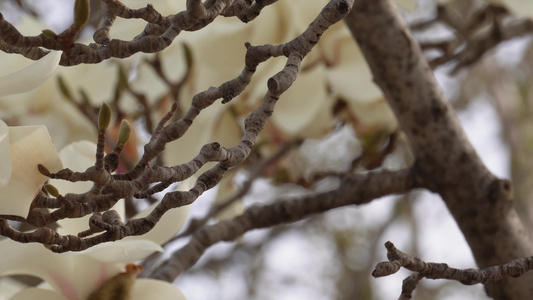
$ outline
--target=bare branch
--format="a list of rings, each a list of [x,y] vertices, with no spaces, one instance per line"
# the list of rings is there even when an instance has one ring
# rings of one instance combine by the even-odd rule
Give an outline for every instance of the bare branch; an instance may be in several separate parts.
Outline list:
[[[416,161],[415,168],[425,187],[440,194],[464,234],[466,239],[472,250],[478,264],[482,268],[505,263],[516,258],[530,255],[533,251],[525,230],[513,206],[511,185],[509,181],[499,179],[489,172],[478,156],[466,137],[451,106],[445,100],[426,61],[418,44],[390,1],[380,0],[359,0],[354,4],[354,8],[345,20],[356,39],[373,73],[375,82],[380,86],[412,146]],[[531,275],[527,273],[520,280],[519,288],[510,289],[508,280],[503,280],[488,287],[489,295],[495,297],[520,299],[529,297],[529,283]]]
[[[386,242],[385,245],[389,262],[382,262],[377,264],[372,274],[375,277],[381,277],[390,275],[395,273],[402,267],[414,272],[416,272],[404,280],[401,295],[399,299],[411,299],[413,291],[415,290],[419,281],[424,278],[433,279],[445,279],[457,281],[465,285],[484,284],[491,284],[499,281],[507,277],[511,277],[516,278],[533,269],[533,257],[529,257],[512,260],[511,262],[501,265],[489,267],[481,270],[471,269],[458,269],[450,267],[445,263],[428,263],[417,257],[414,257],[399,250],[390,242]]]
[[[169,184],[189,178],[208,162],[219,162],[200,176],[193,188],[185,192],[178,191],[166,193],[162,200],[147,217],[139,219],[130,219],[127,223],[117,222],[107,222],[105,218],[91,218],[91,232],[105,231],[95,236],[85,237],[87,232],[81,233],[83,237],[63,236],[44,228],[32,233],[22,233],[11,228],[7,222],[0,229],[0,234],[21,242],[39,242],[53,245],[49,248],[54,252],[80,251],[100,243],[118,240],[130,235],[141,235],[151,230],[167,210],[193,203],[199,196],[219,183],[227,170],[243,163],[250,153],[257,137],[269,119],[279,98],[292,84],[296,79],[302,59],[306,56],[317,43],[323,32],[333,24],[343,19],[350,10],[353,2],[348,0],[337,0],[329,2],[317,17],[302,34],[286,44],[254,46],[246,44],[247,50],[244,69],[238,77],[225,83],[218,87],[213,87],[193,97],[191,107],[180,119],[165,126],[164,122],[170,118],[172,111],[164,117],[156,130],[158,134],[145,145],[145,152],[136,167],[126,174],[111,174],[112,164],[109,169],[104,168],[104,136],[110,115],[101,113],[98,124],[99,132],[96,164],[83,172],[76,172],[66,169],[51,174],[43,165],[39,169],[44,176],[71,181],[91,181],[95,183],[89,192],[78,194],[59,195],[58,199],[62,206],[50,213],[37,209],[31,209],[26,221],[33,225],[41,227],[64,218],[77,218],[92,213],[99,213],[108,210],[121,198],[140,197],[148,197]],[[246,119],[243,137],[237,146],[227,149],[214,142],[203,146],[198,155],[186,164],[170,167],[149,166],[151,160],[162,153],[166,144],[183,136],[200,112],[219,99],[223,99],[223,103],[229,102],[246,88],[259,64],[271,58],[284,56],[288,59],[283,69],[267,81],[268,90],[262,102]],[[199,1],[190,1],[187,14],[210,17],[214,11],[217,16],[224,6],[210,6]],[[55,201],[45,200],[38,203],[58,205]],[[149,187],[153,183],[160,183],[154,188]]]
[[[381,196],[403,193],[418,187],[412,168],[396,171],[380,171],[372,172],[362,175],[348,175],[342,179],[339,187],[332,191],[304,196],[295,199],[279,200],[272,204],[262,206],[258,205],[250,207],[240,216],[230,220],[222,221],[214,225],[203,227],[194,233],[190,242],[172,255],[172,258],[157,269],[152,277],[172,282],[179,274],[193,266],[203,254],[207,248],[220,241],[231,241],[250,230],[269,227],[297,221],[307,217],[312,214],[324,212],[336,208],[349,205],[359,205],[367,203]]]

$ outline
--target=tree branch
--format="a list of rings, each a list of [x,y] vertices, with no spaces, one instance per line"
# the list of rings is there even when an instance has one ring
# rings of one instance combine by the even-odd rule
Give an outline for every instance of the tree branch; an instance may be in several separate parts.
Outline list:
[[[373,73],[375,82],[379,85],[396,115],[402,129],[406,134],[412,146],[415,157],[415,168],[425,187],[441,195],[458,224],[472,250],[477,263],[481,268],[501,264],[517,258],[529,256],[533,251],[525,230],[513,206],[511,185],[508,181],[498,179],[488,171],[467,139],[450,105],[445,100],[435,80],[430,67],[424,57],[418,44],[390,1],[380,0],[359,0],[354,3],[354,8],[345,20],[356,39]],[[489,295],[496,298],[525,299],[531,297],[529,283],[533,278],[528,272],[524,277],[514,281],[504,280],[487,286]]]
[[[466,285],[472,285],[481,283],[485,285],[495,283],[507,277],[520,277],[525,273],[533,269],[533,257],[516,259],[508,263],[501,265],[489,267],[481,270],[471,269],[457,269],[450,267],[444,263],[428,263],[417,257],[414,257],[399,250],[390,242],[386,242],[385,245],[389,262],[381,262],[377,264],[372,274],[375,277],[381,277],[390,275],[395,273],[402,267],[414,272],[416,272],[404,280],[401,295],[399,299],[410,299],[420,280],[424,278],[435,279],[445,279],[454,280]]]
[[[312,214],[321,213],[336,208],[349,205],[361,205],[383,196],[404,193],[415,188],[419,187],[412,169],[405,169],[397,171],[376,171],[361,175],[348,175],[341,179],[340,187],[328,192],[309,195],[293,199],[279,200],[272,204],[262,206],[258,205],[249,207],[243,214],[233,219],[220,222],[214,225],[204,227],[195,232],[188,244],[174,253],[171,258],[154,271],[153,277],[171,282],[180,274],[193,266],[208,248],[218,242],[233,240],[250,230],[269,227],[297,221],[307,217]]]
[[[107,221],[106,214],[93,216],[89,226],[97,232],[104,232],[87,238],[88,233],[84,231],[81,236],[62,236],[44,227],[32,233],[23,233],[12,229],[6,221],[0,224],[0,234],[20,242],[38,242],[51,245],[50,249],[55,252],[80,251],[100,243],[118,240],[130,235],[141,235],[151,230],[167,210],[193,203],[199,196],[219,183],[227,170],[243,163],[250,153],[257,137],[274,111],[275,106],[280,97],[296,80],[302,60],[317,43],[324,31],[344,18],[350,10],[354,2],[349,0],[335,0],[328,3],[303,33],[291,41],[278,45],[246,46],[245,66],[241,74],[234,79],[195,95],[192,100],[192,105],[182,118],[163,127],[164,121],[169,119],[172,112],[163,119],[152,138],[144,147],[145,151],[137,166],[126,174],[110,174],[115,164],[109,163],[103,168],[104,160],[103,152],[106,132],[100,128],[96,165],[83,172],[74,172],[66,168],[56,173],[51,173],[42,166],[38,167],[42,174],[51,178],[73,181],[91,181],[95,183],[87,193],[59,195],[57,197],[62,206],[49,214],[33,206],[27,218],[27,222],[40,227],[64,218],[78,218],[89,214],[107,211],[121,198],[138,197],[149,197],[162,186],[187,179],[197,172],[208,162],[218,162],[215,166],[200,175],[194,187],[187,192],[177,191],[167,193],[159,204],[145,218],[131,219],[126,223],[114,218]],[[151,160],[162,153],[166,144],[183,136],[200,112],[219,99],[224,103],[229,102],[246,88],[259,64],[271,58],[285,56],[287,60],[285,67],[267,81],[268,90],[259,106],[244,120],[244,133],[239,143],[234,147],[227,149],[216,143],[204,145],[197,156],[187,163],[171,167],[149,166]],[[210,10],[203,12],[203,5],[217,12],[223,8],[203,4],[199,1],[189,1],[190,12],[199,15],[210,14]],[[58,202],[40,197],[39,204],[49,204],[57,206]],[[154,188],[149,187],[154,183],[160,183]]]

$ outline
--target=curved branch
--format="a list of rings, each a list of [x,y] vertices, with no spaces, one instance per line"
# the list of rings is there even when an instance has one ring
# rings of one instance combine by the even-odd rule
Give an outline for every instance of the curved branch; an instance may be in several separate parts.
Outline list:
[[[403,267],[416,273],[406,278],[403,283],[400,299],[410,299],[420,280],[424,278],[435,279],[445,279],[457,281],[465,285],[484,284],[491,284],[508,277],[516,278],[533,269],[533,257],[529,257],[517,259],[503,265],[493,266],[481,270],[473,269],[458,269],[450,267],[445,263],[428,263],[419,258],[407,254],[397,249],[389,240],[386,244],[388,262],[381,262],[377,264],[372,274],[375,277],[382,277],[394,274]]]

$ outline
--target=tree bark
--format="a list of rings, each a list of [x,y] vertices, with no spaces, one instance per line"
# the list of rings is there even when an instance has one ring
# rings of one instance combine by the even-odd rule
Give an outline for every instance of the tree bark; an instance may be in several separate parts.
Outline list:
[[[408,137],[415,155],[415,170],[426,188],[440,195],[461,229],[469,245],[480,268],[506,263],[516,258],[530,256],[533,252],[525,229],[514,208],[511,183],[506,180],[499,179],[489,172],[467,139],[451,106],[447,103],[419,46],[393,5],[388,0],[356,0],[352,11],[345,20],[361,49],[373,73],[375,82],[379,85],[398,119],[400,127]],[[533,299],[533,276],[531,272],[517,279],[507,279],[486,287],[488,295],[496,299]]]

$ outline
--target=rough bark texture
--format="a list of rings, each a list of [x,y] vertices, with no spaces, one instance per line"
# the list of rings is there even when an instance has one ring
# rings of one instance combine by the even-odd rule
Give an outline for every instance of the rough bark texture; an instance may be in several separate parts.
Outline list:
[[[375,82],[380,86],[399,121],[400,126],[409,138],[416,158],[415,167],[417,173],[426,188],[441,195],[464,235],[480,268],[506,263],[516,258],[530,256],[533,252],[525,230],[514,208],[510,182],[497,178],[488,171],[467,139],[451,107],[445,100],[423,55],[417,42],[411,35],[408,28],[391,3],[385,0],[356,0],[353,9],[345,20],[358,43],[373,73]],[[486,286],[488,294],[496,299],[531,299],[533,295],[533,286],[527,283],[533,279],[533,274],[529,273],[519,279],[506,279]]]

